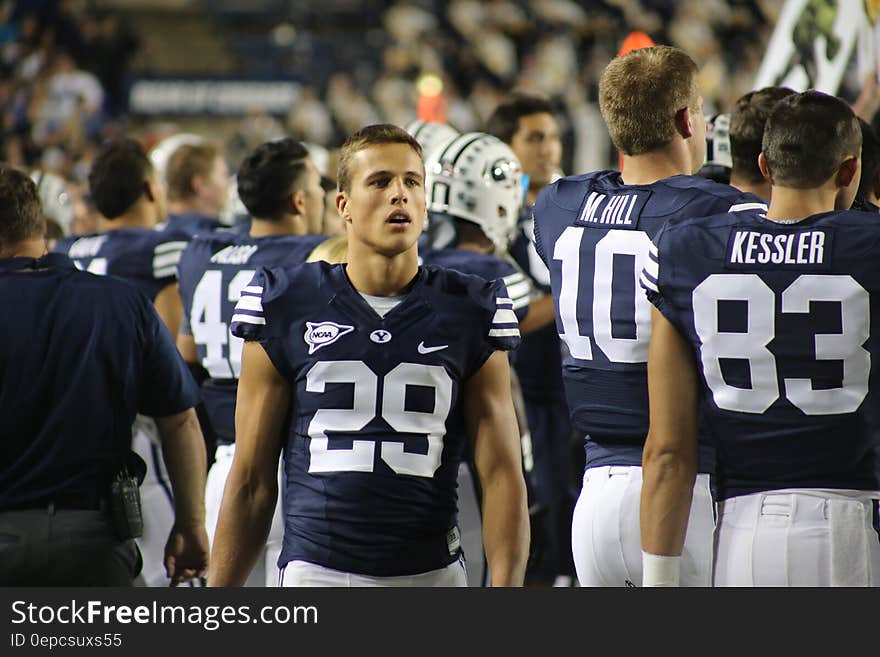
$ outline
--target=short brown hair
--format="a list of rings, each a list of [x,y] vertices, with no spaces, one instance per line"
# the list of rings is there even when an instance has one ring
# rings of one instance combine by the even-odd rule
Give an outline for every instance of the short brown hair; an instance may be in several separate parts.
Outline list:
[[[538,114],[547,114],[554,115],[554,107],[548,99],[540,96],[519,92],[515,92],[507,99],[497,106],[488,120],[486,132],[493,135],[509,145],[512,141],[514,136],[519,130],[520,119]]]
[[[351,184],[351,161],[355,154],[360,151],[375,145],[392,144],[408,144],[422,159],[422,148],[416,139],[402,128],[391,124],[376,124],[364,127],[353,134],[347,139],[341,148],[339,156],[339,164],[337,180],[339,191],[349,191]]]
[[[669,144],[675,136],[675,114],[684,107],[694,108],[697,97],[697,66],[690,56],[680,49],[668,46],[657,46],[635,50],[610,62],[603,72],[599,87],[600,109],[614,145],[625,155],[638,155],[650,152]]]
[[[763,183],[764,179],[757,162],[761,149],[766,120],[777,103],[782,99],[797,92],[787,87],[765,87],[759,90],[749,92],[738,99],[731,114],[731,123],[729,132],[731,149],[732,166],[731,175],[752,183]]]
[[[806,92],[793,94],[779,101],[771,112],[765,127],[763,139],[763,152],[772,180],[772,185],[797,189],[811,189],[821,186],[832,177],[845,159],[859,155],[862,142],[861,128],[850,106],[839,98],[820,92],[811,90]]]
[[[7,166],[0,166],[0,254],[18,243],[45,236],[46,225],[36,185],[26,173]]]
[[[166,171],[166,177],[169,201],[181,201],[192,197],[196,193],[193,184],[193,180],[195,176],[209,177],[217,159],[222,156],[222,150],[218,144],[210,142],[193,144],[183,144],[174,151],[169,159]]]

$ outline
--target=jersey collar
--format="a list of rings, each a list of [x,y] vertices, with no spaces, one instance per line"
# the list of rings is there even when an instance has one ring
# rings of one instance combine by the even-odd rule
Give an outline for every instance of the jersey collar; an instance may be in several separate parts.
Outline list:
[[[40,258],[21,257],[0,259],[0,272],[7,272],[27,270],[37,270],[54,268],[57,269],[75,269],[74,264],[67,256],[59,253],[50,253]]]
[[[396,324],[400,328],[413,322],[428,314],[431,309],[421,293],[427,277],[427,273],[423,267],[419,267],[414,281],[409,290],[400,304],[387,313],[384,318],[375,311],[352,285],[345,271],[345,265],[335,265],[330,270],[330,276],[335,293],[331,302],[340,306],[346,311],[369,323],[379,325]]]

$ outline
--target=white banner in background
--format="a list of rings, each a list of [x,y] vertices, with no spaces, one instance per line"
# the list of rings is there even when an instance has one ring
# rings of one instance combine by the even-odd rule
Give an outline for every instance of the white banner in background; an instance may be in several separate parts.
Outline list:
[[[862,77],[877,66],[877,32],[871,27],[877,16],[877,0],[786,0],[755,80],[754,89],[775,85],[787,86],[798,91],[814,88],[832,94],[837,92],[848,64],[858,43],[858,74]]]
[[[260,111],[272,114],[286,114],[298,100],[301,92],[301,84],[293,81],[229,80],[196,80],[176,79],[154,80],[141,79],[133,84],[130,94],[130,111],[135,114],[149,115],[166,114],[201,114],[231,116],[244,115],[252,111]]]

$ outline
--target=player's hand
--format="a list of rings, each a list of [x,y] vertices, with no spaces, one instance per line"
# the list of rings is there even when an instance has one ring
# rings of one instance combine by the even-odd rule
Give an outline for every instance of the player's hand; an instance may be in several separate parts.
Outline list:
[[[206,531],[204,525],[188,527],[175,524],[170,533],[165,548],[165,557],[164,562],[167,576],[171,579],[171,587],[198,577],[203,577],[207,569],[209,557],[209,545]]]

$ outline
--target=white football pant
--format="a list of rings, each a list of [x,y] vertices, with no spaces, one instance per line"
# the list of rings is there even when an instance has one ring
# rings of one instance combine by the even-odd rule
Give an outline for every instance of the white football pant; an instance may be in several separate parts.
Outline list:
[[[276,587],[278,583],[278,572],[277,561],[280,553],[283,534],[283,522],[281,514],[281,502],[283,498],[279,468],[279,493],[266,546],[244,585],[248,587]],[[206,528],[210,544],[213,545],[225,484],[231,468],[235,450],[235,444],[217,446],[214,461],[208,473],[206,484]]]
[[[145,462],[147,466],[145,478],[140,487],[140,491],[143,520],[143,535],[136,540],[144,562],[140,577],[145,585],[151,587],[166,587],[170,585],[170,579],[166,576],[164,562],[165,547],[174,521],[174,511],[173,492],[162,454],[160,438],[155,422],[152,418],[137,415],[132,430],[132,448]]]
[[[607,587],[642,586],[642,556],[639,513],[642,482],[642,468],[638,466],[600,466],[586,469],[583,479],[583,486],[574,510],[572,529],[572,550],[579,582],[582,587]],[[697,474],[680,571],[680,586],[710,586],[715,522],[713,500],[710,493],[709,474]]]
[[[408,576],[377,577],[343,572],[308,562],[296,560],[289,562],[280,571],[279,586],[284,587],[451,587],[467,587],[467,574],[464,560],[460,558],[444,568]]]
[[[831,586],[880,587],[880,538],[872,525],[872,506],[871,493],[864,491],[832,491],[813,489],[787,489],[733,497],[719,503],[719,518],[714,581],[716,586],[826,587]]]

